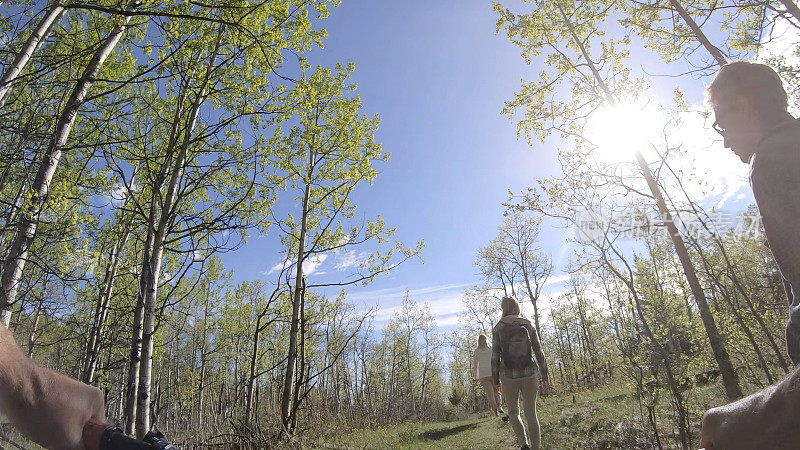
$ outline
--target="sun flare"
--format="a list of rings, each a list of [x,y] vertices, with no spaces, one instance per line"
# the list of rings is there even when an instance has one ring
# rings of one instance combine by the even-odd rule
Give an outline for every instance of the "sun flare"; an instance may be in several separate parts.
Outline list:
[[[620,162],[632,160],[636,151],[645,151],[658,139],[666,122],[666,118],[660,109],[648,102],[641,100],[619,103],[598,109],[589,118],[586,131],[586,137],[596,146],[594,151],[597,156],[608,162]]]

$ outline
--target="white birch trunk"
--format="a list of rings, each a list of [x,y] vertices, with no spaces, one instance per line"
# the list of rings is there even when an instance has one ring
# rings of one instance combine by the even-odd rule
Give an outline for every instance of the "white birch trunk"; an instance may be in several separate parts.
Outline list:
[[[118,43],[128,26],[131,16],[127,15],[112,31],[105,39],[89,63],[75,86],[65,107],[59,116],[54,134],[48,146],[38,170],[32,188],[32,196],[21,218],[8,254],[2,268],[2,289],[0,289],[0,319],[6,327],[10,319],[10,307],[14,304],[30,246],[35,235],[40,213],[49,193],[49,187],[59,163],[65,145],[71,133],[78,111],[103,64]],[[141,0],[135,0],[127,9],[132,12],[139,6]]]
[[[84,383],[91,384],[93,380],[99,354],[100,345],[100,341],[107,316],[111,297],[113,290],[113,283],[116,276],[119,260],[119,256],[123,249],[127,241],[129,234],[130,220],[125,226],[122,237],[113,247],[109,257],[109,264],[105,273],[100,293],[97,302],[91,330],[85,353],[84,365],[81,378]]]
[[[151,210],[148,222],[148,232],[143,253],[144,262],[140,276],[139,292],[134,310],[134,316],[128,367],[126,385],[126,396],[124,416],[125,422],[125,433],[129,435],[133,434],[134,424],[136,420],[137,412],[138,383],[141,361],[143,330],[144,309],[146,285],[143,280],[150,278],[146,272],[152,270],[149,262],[155,234],[154,229],[154,216],[155,212]]]
[[[57,3],[50,7],[46,14],[32,32],[10,66],[3,74],[2,78],[0,78],[0,109],[4,106],[13,83],[26,66],[33,54],[47,38],[54,27],[60,20],[65,11],[64,7]]]
[[[185,132],[178,156],[173,164],[157,230],[154,241],[152,256],[150,263],[151,270],[148,280],[143,279],[147,287],[144,298],[144,306],[141,361],[138,385],[136,425],[136,435],[141,438],[150,430],[150,388],[152,373],[153,338],[155,319],[155,304],[162,260],[164,243],[167,232],[167,228],[175,209],[179,181],[182,175],[191,139],[192,132],[198,119],[200,108],[205,99],[206,87],[212,67],[216,58],[223,31],[221,30],[217,40],[216,47],[211,56],[201,90],[195,99],[185,127]]]
[[[295,385],[299,326],[300,318],[301,294],[303,273],[302,266],[305,257],[304,248],[306,233],[308,209],[308,204],[310,196],[310,179],[306,183],[302,206],[302,212],[300,233],[298,247],[296,274],[294,291],[292,301],[292,317],[290,327],[289,344],[281,404],[281,417],[284,430],[291,435],[292,418],[294,414],[293,401],[293,396]],[[313,168],[313,162],[308,166]]]

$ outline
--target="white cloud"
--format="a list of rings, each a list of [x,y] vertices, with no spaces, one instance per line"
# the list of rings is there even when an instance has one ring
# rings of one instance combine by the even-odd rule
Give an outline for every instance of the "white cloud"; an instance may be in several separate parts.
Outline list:
[[[472,285],[465,283],[451,283],[423,287],[408,290],[411,299],[418,303],[427,305],[439,328],[455,326],[460,324],[460,316],[466,310],[463,301],[464,289]],[[373,320],[380,327],[385,326],[399,310],[401,302],[406,292],[406,288],[389,288],[360,292],[348,296],[351,301],[363,303],[365,311],[371,304],[375,309]],[[569,274],[561,273],[550,277],[545,284],[538,303],[540,314],[544,315],[550,309],[551,299],[566,291],[566,289],[560,288],[569,278]],[[528,317],[533,317],[533,307],[529,301],[525,300],[521,302],[523,313]],[[501,296],[503,291],[498,288],[497,292],[487,292],[487,295]],[[515,288],[525,289],[521,284]]]
[[[304,274],[309,275],[315,273],[318,267],[328,258],[328,254],[317,254],[308,259],[304,260],[302,269]]]
[[[303,272],[306,276],[315,273],[319,275],[326,273],[324,272],[317,272],[317,270],[328,257],[328,255],[323,253],[324,254],[316,254],[311,257],[306,259],[303,263]],[[287,261],[273,265],[268,271],[262,272],[262,274],[269,275],[295,265],[295,260],[287,260]]]
[[[453,327],[461,325],[462,323],[460,319],[460,312],[458,313],[453,313],[440,316],[436,319],[437,324],[440,328],[449,327]]]
[[[348,295],[349,299],[354,301],[369,302],[380,300],[387,302],[395,302],[399,304],[407,289],[404,287],[394,287],[390,288],[360,291]],[[460,290],[471,285],[467,283],[450,283],[448,284],[433,285],[425,287],[412,289],[408,289],[411,298],[416,301],[420,301],[420,297],[445,291]]]
[[[570,276],[568,273],[563,273],[556,275],[551,275],[545,283],[544,288],[545,290],[554,286],[559,285],[569,280]]]
[[[115,182],[109,192],[101,194],[100,197],[103,203],[118,207],[122,205],[128,197],[131,192],[139,192],[139,187],[135,182],[129,186],[119,182]]]
[[[369,256],[368,252],[357,252],[354,250],[350,250],[343,253],[336,254],[335,270],[340,271],[353,267],[357,267],[364,263]]]
[[[262,274],[269,275],[284,269],[289,266],[294,264],[292,263],[294,262],[287,261],[283,263],[279,263],[274,265],[267,271],[262,272]]]
[[[411,299],[420,304],[427,304],[432,315],[437,321],[438,326],[443,325],[440,321],[451,315],[456,315],[463,310],[462,299],[462,290],[470,285],[463,283],[451,283],[423,287],[408,290]],[[400,307],[401,302],[406,292],[406,288],[400,287],[357,292],[348,296],[349,300],[362,304],[366,310],[371,306],[375,308],[374,319],[376,324],[383,327],[396,314]]]

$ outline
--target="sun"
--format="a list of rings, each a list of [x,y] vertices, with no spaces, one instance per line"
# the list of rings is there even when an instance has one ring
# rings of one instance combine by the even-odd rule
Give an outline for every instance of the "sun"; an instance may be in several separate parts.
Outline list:
[[[663,128],[667,120],[664,113],[660,109],[643,99],[616,103],[597,110],[588,118],[585,136],[594,146],[593,153],[601,159],[607,162],[625,162],[633,160],[634,156],[637,151],[643,152],[650,148],[652,143],[657,141],[663,132]]]

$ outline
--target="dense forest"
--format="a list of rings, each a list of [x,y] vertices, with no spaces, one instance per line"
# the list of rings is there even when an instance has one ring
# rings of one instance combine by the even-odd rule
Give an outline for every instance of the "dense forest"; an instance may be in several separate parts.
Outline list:
[[[541,334],[555,397],[615,385],[639,405],[638,424],[651,448],[693,448],[699,441],[699,418],[712,401],[735,399],[782,379],[790,368],[783,336],[786,296],[753,207],[728,220],[704,200],[716,190],[695,165],[696,144],[680,132],[687,122],[710,125],[707,113],[677,87],[681,79],[707,80],[727,61],[751,57],[768,62],[783,75],[793,111],[797,105],[800,10],[792,0],[688,2],[678,0],[528,1],[519,12],[494,3],[498,29],[534,68],[502,110],[535,151],[546,142],[556,144],[562,175],[532,181],[531,189],[509,193],[506,216],[495,237],[477,251],[475,267],[480,279],[464,293],[460,327],[443,333],[427,305],[407,295],[386,325],[377,326],[373,312],[348,301],[347,290],[421,258],[424,242],[400,243],[391,224],[357,215],[352,192],[369,188],[390,156],[375,139],[380,117],[364,110],[352,77],[354,62],[315,68],[306,55],[323,49],[326,18],[338,0],[298,0],[186,2],[138,0],[93,2],[0,0],[0,200],[2,204],[0,317],[29,356],[40,364],[99,387],[105,393],[107,418],[140,437],[155,425],[181,446],[264,448],[283,442],[320,442],[330,432],[424,420],[446,420],[485,409],[485,401],[469,374],[476,335],[489,332],[499,318],[499,298],[516,295]],[[624,158],[608,158],[591,132],[593,116],[648,95],[648,83],[661,73],[677,80],[673,101],[662,105],[661,135]],[[220,257],[261,235],[281,243],[283,263],[261,278],[236,283]],[[338,282],[318,280],[306,267],[324,255],[353,249],[364,254]],[[558,267],[542,249],[541,228],[555,224],[574,230],[567,267]],[[659,63],[643,74],[630,49],[651,52]],[[566,288],[545,296],[555,279]],[[2,439],[20,439],[4,430]]]

